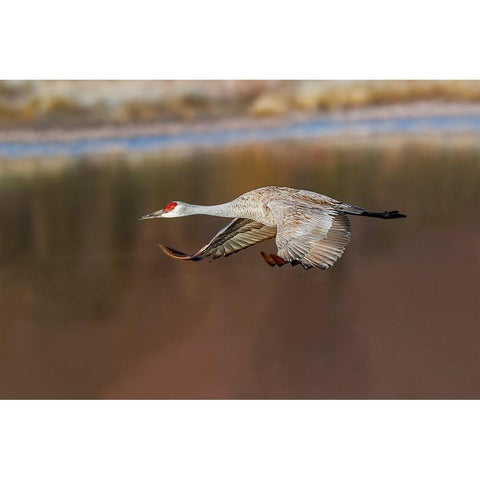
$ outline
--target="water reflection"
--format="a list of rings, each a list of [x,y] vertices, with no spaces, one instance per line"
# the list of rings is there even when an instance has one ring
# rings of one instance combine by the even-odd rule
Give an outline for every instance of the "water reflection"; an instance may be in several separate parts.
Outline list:
[[[478,350],[480,308],[477,280],[480,263],[480,155],[475,148],[400,143],[389,147],[360,146],[352,147],[289,143],[220,150],[206,150],[137,157],[122,155],[103,161],[94,157],[23,167],[4,165],[0,175],[0,398],[463,398],[480,397]],[[398,209],[410,215],[406,221],[385,222],[361,218],[352,218],[353,238],[343,258],[328,272],[295,268],[269,269],[258,254],[265,244],[215,262],[179,263],[163,255],[156,245],[160,240],[181,250],[195,251],[229,220],[201,216],[139,223],[137,217],[175,199],[204,204],[220,203],[259,186],[272,184],[306,188],[375,210]]]

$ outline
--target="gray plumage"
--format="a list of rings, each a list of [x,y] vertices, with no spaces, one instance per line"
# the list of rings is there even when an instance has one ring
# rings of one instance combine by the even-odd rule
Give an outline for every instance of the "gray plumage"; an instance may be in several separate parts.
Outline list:
[[[322,194],[293,188],[269,186],[250,191],[225,204],[209,206],[193,205],[178,201],[169,203],[164,209],[146,215],[141,219],[160,218],[170,218],[198,214],[210,215],[234,218],[230,223],[216,234],[211,241],[194,254],[188,255],[170,247],[160,246],[165,253],[175,258],[185,260],[200,260],[207,257],[216,258],[230,255],[261,241],[275,237],[278,251],[277,255],[261,253],[268,265],[300,264],[307,269],[313,267],[328,269],[342,255],[351,237],[351,228],[347,214],[369,216],[387,219],[406,217],[396,211],[378,213],[366,212],[363,208],[338,201]]]

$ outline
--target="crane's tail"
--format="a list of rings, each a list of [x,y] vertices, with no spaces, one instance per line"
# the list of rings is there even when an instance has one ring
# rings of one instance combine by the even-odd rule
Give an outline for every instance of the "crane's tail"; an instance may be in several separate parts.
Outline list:
[[[389,219],[406,218],[406,215],[399,213],[399,211],[395,210],[391,211],[377,212],[372,212],[364,211],[359,215],[370,217],[380,218],[385,219]]]

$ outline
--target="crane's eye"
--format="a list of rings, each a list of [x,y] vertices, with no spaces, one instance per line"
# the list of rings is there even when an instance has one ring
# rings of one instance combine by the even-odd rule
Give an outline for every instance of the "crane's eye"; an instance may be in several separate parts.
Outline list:
[[[173,210],[177,205],[177,202],[171,202],[167,204],[164,209],[164,212],[168,212]]]

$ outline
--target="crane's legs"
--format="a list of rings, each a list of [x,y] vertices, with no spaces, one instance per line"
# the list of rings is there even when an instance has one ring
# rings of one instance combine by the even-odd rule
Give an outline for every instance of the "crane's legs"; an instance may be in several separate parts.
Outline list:
[[[260,252],[262,256],[268,265],[274,267],[275,265],[282,266],[289,262],[283,259],[277,255],[272,253],[268,254],[262,251],[263,252]]]
[[[264,251],[260,252],[267,264],[273,267],[277,265],[278,266],[280,267],[284,265],[290,263],[293,267],[301,262],[295,261],[290,262],[284,259],[273,253],[269,254],[265,253]]]

